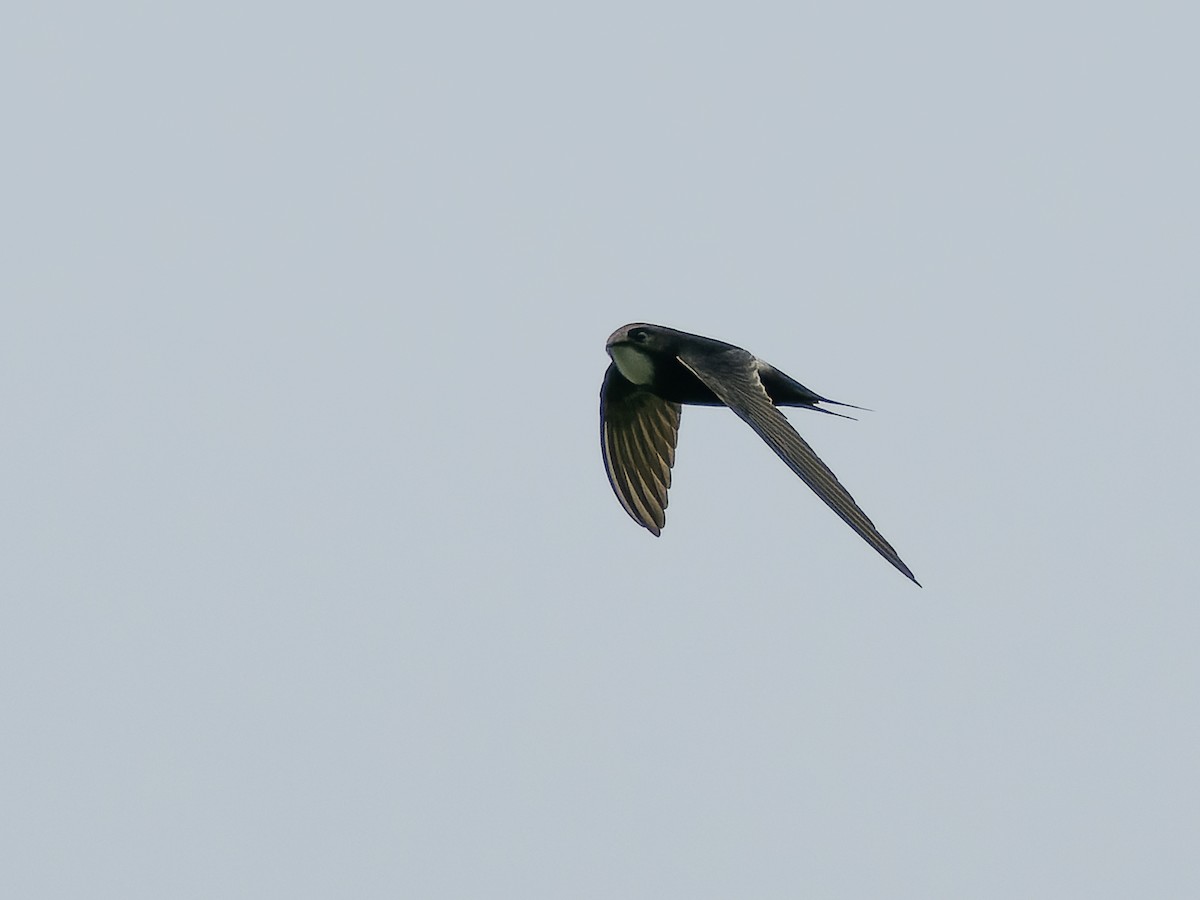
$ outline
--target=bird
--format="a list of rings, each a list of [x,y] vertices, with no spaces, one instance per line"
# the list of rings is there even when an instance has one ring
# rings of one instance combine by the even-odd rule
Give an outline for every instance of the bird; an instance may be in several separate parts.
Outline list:
[[[835,476],[794,428],[778,407],[798,407],[835,415],[844,415],[817,405],[821,403],[860,409],[822,396],[746,350],[732,344],[654,324],[632,322],[614,331],[605,347],[611,361],[605,373],[600,395],[601,450],[607,477],[618,500],[630,517],[657,537],[664,528],[682,405],[726,406],[747,423],[802,481],[891,565],[919,586],[916,577]]]

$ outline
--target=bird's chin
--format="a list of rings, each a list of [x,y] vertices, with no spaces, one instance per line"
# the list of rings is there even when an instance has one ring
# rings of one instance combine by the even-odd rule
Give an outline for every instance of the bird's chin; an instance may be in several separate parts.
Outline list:
[[[609,352],[621,375],[633,384],[642,385],[650,384],[654,379],[654,365],[652,359],[642,352],[627,344],[614,344],[608,348]]]

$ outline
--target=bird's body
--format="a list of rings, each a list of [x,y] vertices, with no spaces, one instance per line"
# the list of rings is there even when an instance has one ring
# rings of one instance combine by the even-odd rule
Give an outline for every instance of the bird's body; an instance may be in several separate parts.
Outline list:
[[[606,347],[613,361],[606,372],[601,393],[601,442],[606,471],[617,498],[632,518],[657,536],[665,524],[665,511],[682,405],[727,406],[748,423],[800,478],[831,508],[887,560],[915,583],[915,577],[833,474],[779,412],[778,406],[803,407],[826,413],[817,403],[844,405],[820,395],[735,345],[661,326],[637,323],[618,329],[609,339]]]

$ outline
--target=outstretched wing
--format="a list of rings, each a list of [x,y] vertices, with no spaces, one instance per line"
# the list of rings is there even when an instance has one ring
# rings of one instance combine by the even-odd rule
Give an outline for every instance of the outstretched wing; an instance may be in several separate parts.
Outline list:
[[[666,401],[631,383],[621,375],[615,365],[610,364],[605,376],[601,393],[601,447],[607,475],[617,499],[632,518],[657,537],[665,525],[665,512],[677,439],[681,408],[679,404]]]
[[[748,424],[807,485],[857,533],[881,555],[906,576],[918,584],[913,574],[831,471],[794,429],[780,410],[773,404],[760,379],[755,358],[748,351],[732,348],[724,353],[690,353],[685,349],[678,354],[679,361],[692,372],[726,405]]]

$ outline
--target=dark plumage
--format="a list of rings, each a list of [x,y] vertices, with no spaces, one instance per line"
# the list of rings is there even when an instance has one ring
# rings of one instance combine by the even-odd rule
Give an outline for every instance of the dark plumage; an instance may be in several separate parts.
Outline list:
[[[607,474],[615,494],[629,516],[657,536],[663,527],[682,405],[727,406],[743,419],[829,507],[891,564],[916,583],[916,578],[825,464],[792,427],[778,406],[797,406],[828,413],[818,402],[846,406],[819,395],[741,348],[720,341],[655,325],[636,323],[620,328],[608,338],[607,350],[613,361],[606,371],[601,392],[601,446]]]

